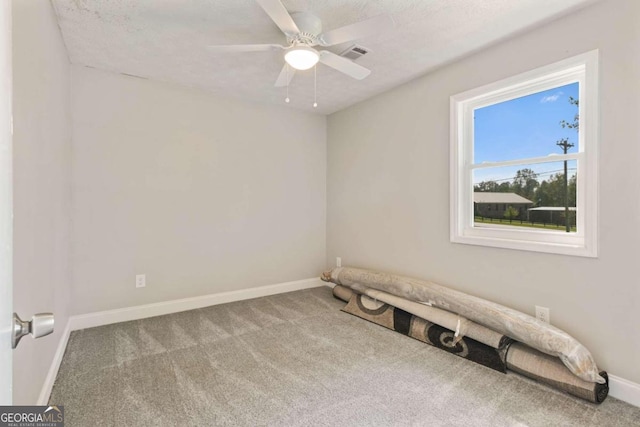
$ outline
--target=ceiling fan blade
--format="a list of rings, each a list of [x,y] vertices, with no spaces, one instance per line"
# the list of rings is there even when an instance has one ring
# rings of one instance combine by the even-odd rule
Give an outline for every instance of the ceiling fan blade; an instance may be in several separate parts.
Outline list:
[[[319,61],[324,64],[329,66],[357,80],[361,80],[367,77],[371,72],[370,70],[359,65],[348,59],[335,54],[329,51],[323,50],[325,51],[320,51],[320,56]]]
[[[390,15],[379,15],[379,16],[363,21],[335,29],[321,35],[320,38],[322,46],[329,46],[354,40],[381,33],[391,29],[395,26],[394,22]]]
[[[281,31],[287,35],[296,35],[300,33],[300,31],[290,15],[280,0],[257,0],[258,3],[265,11],[281,30]]]
[[[207,49],[212,52],[217,53],[228,53],[251,52],[272,51],[286,48],[284,46],[276,44],[247,44],[245,45],[216,45],[208,46]]]
[[[285,62],[285,63],[275,83],[274,87],[283,87],[288,85],[292,79],[295,73],[295,68],[291,67]]]

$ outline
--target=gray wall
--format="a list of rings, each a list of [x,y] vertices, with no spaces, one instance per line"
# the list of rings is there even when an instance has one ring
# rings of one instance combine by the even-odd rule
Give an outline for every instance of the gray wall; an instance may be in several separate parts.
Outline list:
[[[56,329],[53,335],[38,339],[24,338],[14,353],[14,404],[35,404],[68,318],[69,307],[70,271],[69,267],[71,147],[70,104],[70,66],[50,2],[42,0],[18,0],[13,2],[13,15],[14,179],[14,310],[24,318],[29,318],[36,312],[54,311],[56,316]]]
[[[336,256],[341,256],[343,265],[360,266],[424,278],[534,314],[534,305],[550,306],[552,323],[568,331],[589,348],[602,368],[634,382],[640,382],[640,285],[636,269],[640,236],[640,129],[637,124],[640,108],[640,29],[640,3],[636,0],[602,1],[569,16],[504,42],[346,110],[331,115],[328,120],[328,182],[327,263],[332,266]],[[593,259],[455,244],[449,242],[449,99],[451,95],[596,48],[600,49],[601,105],[600,172],[600,257]]]
[[[225,99],[201,92],[161,83],[74,66],[72,70],[73,158],[73,224],[72,255],[73,277],[73,314],[92,312],[317,277],[325,265],[326,211],[326,117]],[[136,289],[134,280],[137,273],[147,274],[147,288]]]

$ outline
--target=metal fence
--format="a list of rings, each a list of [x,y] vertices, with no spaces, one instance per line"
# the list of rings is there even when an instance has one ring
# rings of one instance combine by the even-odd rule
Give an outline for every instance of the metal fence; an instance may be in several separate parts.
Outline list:
[[[500,224],[525,225],[554,228],[561,228],[566,226],[564,212],[557,212],[553,213],[545,211],[541,211],[537,212],[529,212],[529,218],[516,218],[510,219],[502,217],[488,217],[480,215],[475,215],[475,221],[479,222]],[[574,228],[576,227],[576,217],[575,212],[570,212],[570,226]]]

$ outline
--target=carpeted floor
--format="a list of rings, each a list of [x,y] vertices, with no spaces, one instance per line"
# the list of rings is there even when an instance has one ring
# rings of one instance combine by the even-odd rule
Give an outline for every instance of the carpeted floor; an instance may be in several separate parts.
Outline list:
[[[329,287],[306,290],[222,305],[186,312],[72,332],[50,400],[51,404],[65,405],[66,426],[199,426],[222,425],[247,426],[374,426],[379,425],[448,426],[530,426],[573,425],[640,426],[640,409],[610,397],[601,405],[590,404],[540,385],[514,374],[502,374],[340,311],[344,303],[333,298]]]

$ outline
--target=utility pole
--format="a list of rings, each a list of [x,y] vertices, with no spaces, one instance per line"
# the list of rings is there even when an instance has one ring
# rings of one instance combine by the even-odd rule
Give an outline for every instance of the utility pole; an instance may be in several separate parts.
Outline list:
[[[569,203],[568,180],[568,174],[567,159],[564,162],[564,188],[565,210],[565,214],[566,232],[571,232],[571,226],[569,212]],[[563,149],[564,154],[567,154],[568,150],[574,146],[574,144],[568,142],[568,138],[563,138],[557,142],[556,145]]]

